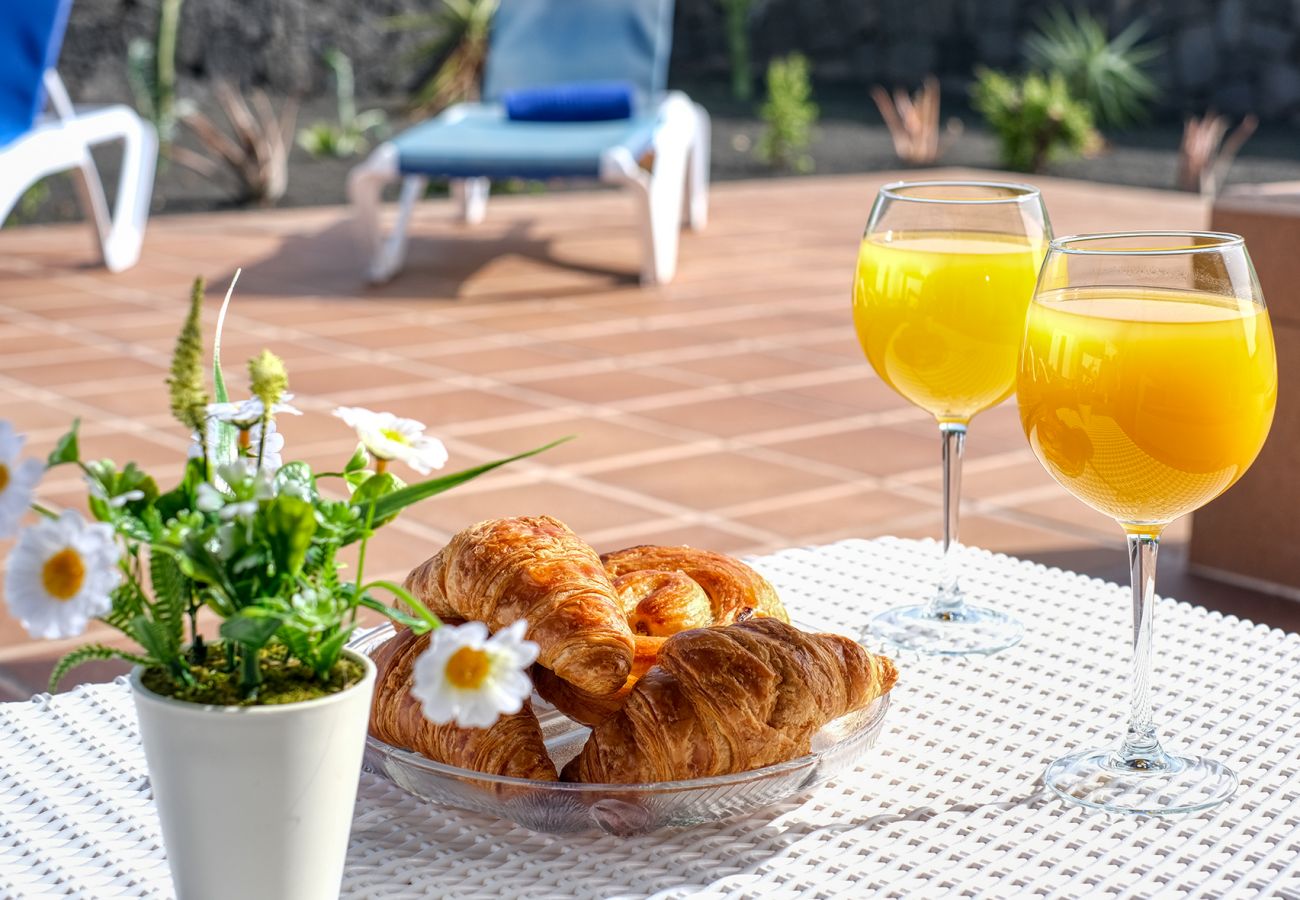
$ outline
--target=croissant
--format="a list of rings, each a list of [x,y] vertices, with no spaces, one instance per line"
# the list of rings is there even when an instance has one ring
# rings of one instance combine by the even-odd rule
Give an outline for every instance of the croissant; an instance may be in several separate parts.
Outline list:
[[[654,663],[666,637],[691,628],[730,624],[747,615],[766,615],[788,622],[788,616],[773,587],[757,572],[740,561],[720,553],[692,548],[643,545],[605,554],[601,559],[610,575],[635,638],[635,651],[631,671],[622,688],[613,694],[592,694],[567,682],[540,665],[533,666],[533,678],[538,694],[572,719],[593,726],[616,713],[635,684]]]
[[[438,616],[481,621],[493,632],[522,618],[528,622],[527,638],[540,646],[539,663],[581,690],[598,695],[619,691],[631,671],[634,649],[633,638],[614,588],[596,553],[560,521],[547,516],[492,519],[462,530],[436,555],[410,573],[404,586]]]
[[[723,627],[685,631],[665,641],[656,666],[638,682],[617,714],[596,726],[580,753],[563,769],[561,780],[600,783],[642,783],[695,778],[740,772],[796,758],[809,752],[812,735],[825,723],[865,706],[892,688],[898,673],[891,659],[873,655],[849,639],[838,635],[805,633],[772,617],[763,617]]]
[[[369,724],[369,733],[385,743],[414,751],[434,761],[489,774],[547,781],[557,781],[556,767],[547,754],[538,720],[527,702],[519,713],[502,716],[487,729],[462,728],[454,723],[438,725],[423,717],[419,700],[411,695],[414,661],[430,644],[430,634],[416,635],[408,629],[403,628],[374,652],[372,659],[377,669],[376,684]]]

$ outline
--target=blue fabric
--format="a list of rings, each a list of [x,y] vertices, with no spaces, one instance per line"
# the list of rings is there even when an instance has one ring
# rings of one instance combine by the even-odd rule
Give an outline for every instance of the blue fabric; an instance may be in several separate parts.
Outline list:
[[[634,88],[629,82],[585,82],[579,83],[520,89],[505,92],[502,99],[507,118],[514,121],[571,122],[584,122],[626,119],[632,117],[634,102]]]
[[[44,105],[45,100],[42,79],[45,70],[56,65],[72,0],[3,0],[0,16],[0,148],[31,130]]]
[[[664,92],[672,35],[673,0],[502,0],[493,19],[483,89],[484,100],[499,101],[507,91],[566,83],[616,80],[630,82],[644,101]]]
[[[559,177],[598,178],[601,155],[606,151],[621,146],[639,158],[651,145],[658,118],[657,111],[627,119],[596,122],[522,122],[508,120],[499,104],[462,104],[393,138],[399,154],[399,167],[402,173],[442,177],[513,177],[545,179]]]

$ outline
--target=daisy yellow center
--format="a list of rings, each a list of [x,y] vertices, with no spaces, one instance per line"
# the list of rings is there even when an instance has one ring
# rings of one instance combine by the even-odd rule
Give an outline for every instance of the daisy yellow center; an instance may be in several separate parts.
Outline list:
[[[10,473],[8,467],[4,464],[0,462],[0,492],[3,492],[8,486],[10,479]]]
[[[78,552],[71,548],[64,548],[49,558],[45,563],[42,570],[42,581],[47,594],[60,601],[70,601],[80,590],[86,574],[84,561]]]
[[[491,659],[488,653],[481,649],[470,647],[461,647],[449,658],[445,671],[446,676],[451,685],[459,689],[472,690],[480,688],[491,672]]]
[[[388,440],[401,445],[408,445],[411,443],[406,436],[400,432],[394,429],[380,429],[380,434]]]

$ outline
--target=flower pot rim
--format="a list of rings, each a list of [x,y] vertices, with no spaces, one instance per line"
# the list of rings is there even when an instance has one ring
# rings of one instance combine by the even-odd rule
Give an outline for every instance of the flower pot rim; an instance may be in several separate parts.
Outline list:
[[[314,709],[340,702],[355,690],[367,690],[375,682],[377,671],[376,666],[368,656],[349,649],[344,649],[343,653],[363,666],[364,676],[357,682],[340,691],[322,697],[288,703],[263,705],[226,705],[202,704],[166,696],[156,693],[143,684],[142,677],[146,667],[138,665],[133,667],[128,677],[128,681],[137,699],[167,707],[179,712],[199,715],[218,714],[266,716],[307,709]]]

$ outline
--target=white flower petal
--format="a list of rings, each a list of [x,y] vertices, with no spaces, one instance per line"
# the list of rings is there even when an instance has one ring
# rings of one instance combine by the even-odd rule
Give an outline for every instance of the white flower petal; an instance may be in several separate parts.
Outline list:
[[[121,574],[117,567],[121,552],[113,538],[111,526],[101,523],[88,523],[77,512],[64,511],[57,519],[44,519],[22,532],[11,554],[5,573],[5,598],[11,612],[35,638],[70,638],[81,633],[89,620],[107,614],[112,608],[111,592],[120,583]],[[65,551],[75,552],[80,558],[83,577],[73,596],[66,598],[51,595],[45,583],[45,567],[51,557]]]

